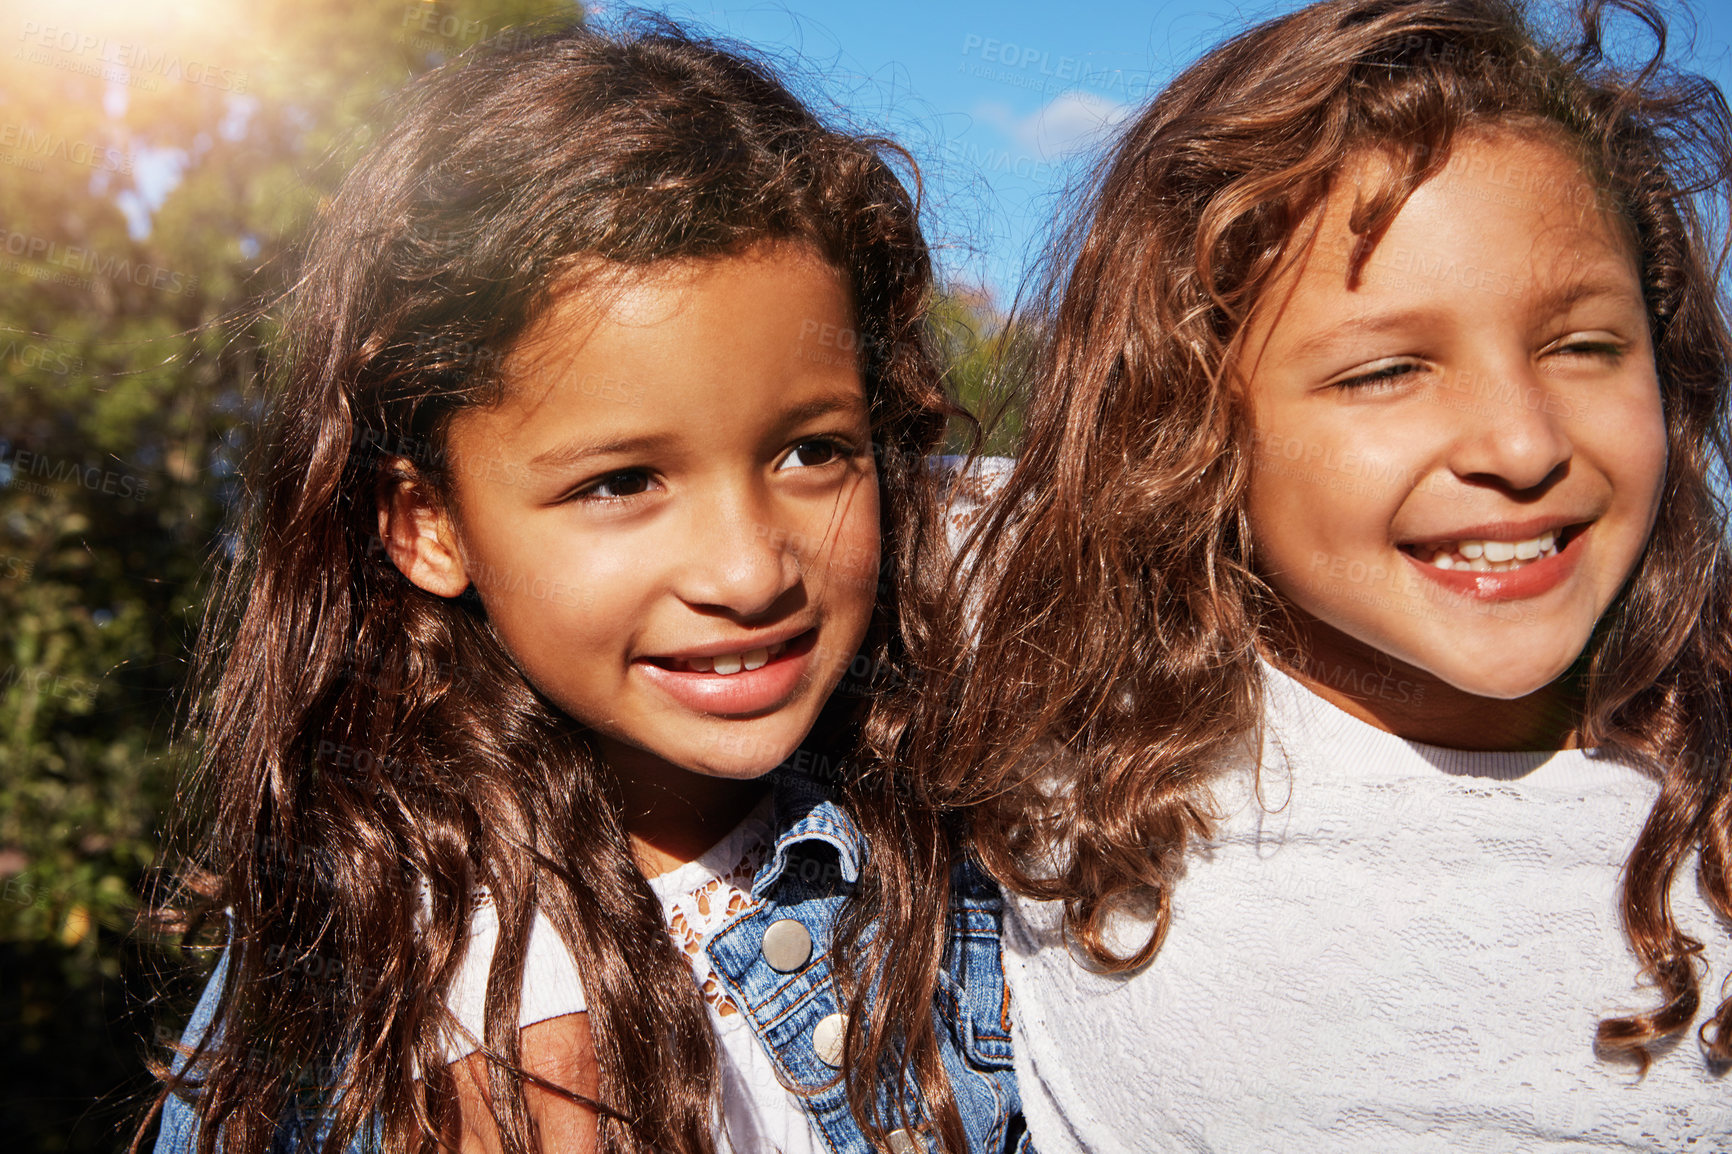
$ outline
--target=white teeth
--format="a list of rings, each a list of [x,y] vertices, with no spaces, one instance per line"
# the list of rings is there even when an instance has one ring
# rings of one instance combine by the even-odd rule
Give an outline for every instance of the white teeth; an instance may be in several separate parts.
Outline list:
[[[788,642],[779,642],[771,646],[755,648],[738,653],[713,656],[694,656],[683,660],[683,666],[693,672],[729,675],[739,672],[743,669],[748,671],[760,669],[787,649]]]
[[[1558,553],[1557,533],[1548,532],[1535,537],[1520,541],[1475,540],[1445,541],[1414,547],[1413,551],[1417,559],[1425,561],[1441,571],[1504,572],[1520,567],[1529,562],[1554,556]]]

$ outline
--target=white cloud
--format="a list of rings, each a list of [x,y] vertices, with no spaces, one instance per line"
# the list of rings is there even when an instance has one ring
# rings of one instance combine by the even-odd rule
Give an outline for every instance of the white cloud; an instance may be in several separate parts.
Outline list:
[[[1131,106],[1089,92],[1073,90],[1058,94],[1040,109],[1026,116],[1018,117],[1003,103],[993,102],[980,105],[975,111],[978,118],[997,127],[1024,149],[1043,161],[1055,161],[1097,144],[1132,112]]]

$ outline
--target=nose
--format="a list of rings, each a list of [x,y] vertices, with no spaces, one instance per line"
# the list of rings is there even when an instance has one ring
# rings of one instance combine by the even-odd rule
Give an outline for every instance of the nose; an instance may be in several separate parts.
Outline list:
[[[1545,484],[1572,457],[1573,447],[1565,427],[1570,405],[1551,391],[1544,377],[1525,362],[1470,373],[1466,389],[1457,388],[1456,396],[1467,395],[1467,404],[1458,406],[1465,415],[1451,452],[1450,467],[1458,477],[1492,482],[1513,491],[1533,490]]]
[[[696,608],[722,611],[732,616],[747,618],[768,614],[801,581],[798,535],[778,526],[768,500],[746,487],[720,493],[712,500],[692,506],[686,539],[688,552],[676,590],[681,599]]]

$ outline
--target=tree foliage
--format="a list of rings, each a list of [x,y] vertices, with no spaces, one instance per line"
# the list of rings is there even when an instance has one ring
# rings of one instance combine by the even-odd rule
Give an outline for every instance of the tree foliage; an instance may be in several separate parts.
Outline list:
[[[40,1],[12,11],[0,60],[0,1027],[8,1037],[7,1090],[0,1125],[8,1150],[105,1150],[123,1147],[151,1029],[184,1015],[185,1004],[152,1008],[151,955],[130,933],[181,765],[170,744],[211,567],[238,495],[238,472],[258,408],[260,355],[271,339],[269,312],[250,306],[278,295],[297,234],[364,140],[369,119],[405,81],[481,40],[579,11],[559,0],[274,0],[84,5]]]

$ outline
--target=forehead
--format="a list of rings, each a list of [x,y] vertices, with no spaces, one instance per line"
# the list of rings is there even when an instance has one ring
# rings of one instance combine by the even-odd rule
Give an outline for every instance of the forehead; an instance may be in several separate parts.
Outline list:
[[[640,266],[597,258],[578,259],[566,270],[539,316],[514,345],[506,366],[528,367],[535,358],[570,346],[588,336],[598,324],[644,329],[683,321],[700,298],[709,295],[733,296],[741,290],[773,288],[796,280],[805,292],[820,289],[829,308],[837,295],[846,309],[853,310],[847,278],[811,245],[795,240],[765,240],[734,251],[711,256],[669,258]]]
[[[1634,238],[1609,189],[1597,181],[1559,134],[1547,125],[1478,127],[1459,134],[1440,170],[1412,192],[1389,225],[1386,235],[1400,232],[1399,240],[1428,243],[1435,249],[1457,248],[1461,254],[1520,268],[1538,280],[1561,271],[1538,256],[1608,259],[1635,266]],[[1382,191],[1396,176],[1388,154],[1360,153],[1345,166],[1324,207],[1321,236],[1332,237],[1340,248],[1358,207]],[[1487,250],[1487,241],[1529,236],[1535,244]],[[1401,256],[1377,242],[1369,249],[1369,260],[1397,261]]]
[[[1543,131],[1474,130],[1458,138],[1441,170],[1413,191],[1380,235],[1368,239],[1364,233],[1366,207],[1398,177],[1393,160],[1381,151],[1356,154],[1341,168],[1325,201],[1298,233],[1285,265],[1259,300],[1247,333],[1248,349],[1279,338],[1302,339],[1330,322],[1397,309],[1440,309],[1464,312],[1544,311],[1598,289],[1640,296],[1639,271],[1629,228],[1577,158]]]
[[[662,262],[642,269],[599,264],[575,273],[502,362],[502,396],[490,403],[465,409],[453,421],[450,434],[469,448],[488,438],[521,453],[542,453],[582,428],[597,442],[617,443],[649,437],[719,438],[728,429],[748,431],[823,401],[846,399],[850,408],[866,408],[857,356],[825,346],[821,338],[851,328],[848,286],[838,270],[801,246],[772,246],[708,260]]]

